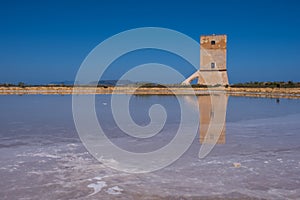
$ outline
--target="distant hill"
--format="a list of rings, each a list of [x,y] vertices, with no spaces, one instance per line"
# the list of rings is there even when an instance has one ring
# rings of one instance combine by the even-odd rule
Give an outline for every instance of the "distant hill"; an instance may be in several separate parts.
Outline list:
[[[74,85],[74,82],[76,81],[55,81],[51,82],[48,84],[58,85],[62,85],[60,84],[67,85]]]
[[[114,86],[119,85],[124,85],[135,84],[135,82],[128,80],[100,80],[99,82],[98,80],[98,85]],[[97,81],[93,81],[95,82],[90,82],[90,84],[94,84],[93,85],[97,83]]]
[[[126,85],[133,84],[137,83],[129,80],[101,80],[97,82],[97,81],[90,82],[91,85],[94,85],[98,83],[98,85],[112,86],[121,85]],[[74,82],[76,81],[52,81],[54,82],[50,82],[49,84],[58,85],[74,85]]]

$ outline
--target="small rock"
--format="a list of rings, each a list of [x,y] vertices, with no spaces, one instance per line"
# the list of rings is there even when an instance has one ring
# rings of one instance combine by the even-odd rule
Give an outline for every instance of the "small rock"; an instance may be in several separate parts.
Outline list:
[[[236,169],[237,168],[241,167],[241,163],[235,163],[237,162],[233,163],[233,165]]]

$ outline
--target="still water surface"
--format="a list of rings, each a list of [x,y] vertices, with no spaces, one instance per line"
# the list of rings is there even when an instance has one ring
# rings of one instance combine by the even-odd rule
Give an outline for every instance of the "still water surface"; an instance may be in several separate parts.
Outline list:
[[[300,199],[300,100],[234,97],[228,97],[226,121],[226,130],[223,135],[223,141],[216,145],[212,152],[204,159],[199,159],[198,154],[200,147],[200,135],[198,134],[192,145],[182,157],[170,166],[155,172],[144,174],[129,174],[113,170],[101,164],[89,154],[82,144],[76,131],[72,116],[72,96],[44,95],[30,95],[28,96],[0,96],[0,199],[134,199],[186,198],[197,199],[201,197],[211,199],[219,198],[272,199]],[[137,139],[129,138],[118,128],[113,119],[110,107],[110,95],[96,95],[96,108],[99,121],[108,136],[114,143],[127,150],[138,152],[147,152],[163,146],[173,138],[180,122],[180,111],[177,99],[172,96],[133,96],[130,102],[131,114],[134,121],[141,126],[146,125],[150,122],[148,111],[149,107],[154,104],[162,104],[165,108],[168,116],[164,129],[153,139]],[[234,167],[232,163],[241,163],[239,168]]]

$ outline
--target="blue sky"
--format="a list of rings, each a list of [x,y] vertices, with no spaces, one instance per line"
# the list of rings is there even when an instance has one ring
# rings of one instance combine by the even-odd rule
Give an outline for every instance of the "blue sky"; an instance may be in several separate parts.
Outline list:
[[[15,1],[0,1],[0,83],[6,82],[45,83],[56,81],[74,80],[77,71],[82,61],[93,48],[102,41],[111,36],[125,30],[140,27],[152,26],[170,28],[181,32],[198,41],[201,34],[228,34],[228,70],[230,83],[253,81],[265,81],[286,80],[300,81],[300,14],[300,3],[296,1],[269,1],[265,0],[225,1],[164,1],[160,0],[142,1],[111,0],[93,1]],[[119,76],[117,68],[107,73],[106,79],[115,79]],[[187,67],[181,72],[187,76],[193,73],[193,69]],[[172,55],[167,57],[172,60]]]

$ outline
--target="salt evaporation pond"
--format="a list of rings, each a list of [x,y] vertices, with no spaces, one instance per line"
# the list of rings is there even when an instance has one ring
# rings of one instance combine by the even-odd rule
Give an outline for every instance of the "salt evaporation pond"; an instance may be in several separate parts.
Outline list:
[[[181,158],[171,165],[159,171],[143,174],[130,174],[114,170],[104,166],[91,156],[81,143],[75,128],[72,116],[72,96],[47,95],[9,96],[0,96],[0,200],[24,199],[159,199],[163,198],[182,199],[300,199],[300,100],[235,97],[229,97],[227,109],[226,128],[226,143],[215,146],[212,152],[204,159],[198,159],[198,152],[200,147],[199,136],[195,138],[191,147]],[[149,123],[148,108],[153,104],[162,104],[166,109],[168,117],[165,127],[160,135],[160,141],[168,141],[177,128],[180,120],[180,115],[176,98],[172,96],[133,96],[130,104],[133,109],[131,114],[136,123],[142,125]],[[152,150],[164,144],[157,142],[152,144],[148,139],[144,144],[140,139],[137,144],[129,145],[123,140],[122,133],[115,124],[110,111],[110,95],[96,95],[96,106],[98,117],[108,135],[118,144],[130,150]],[[240,163],[241,167],[234,167],[232,163]]]

